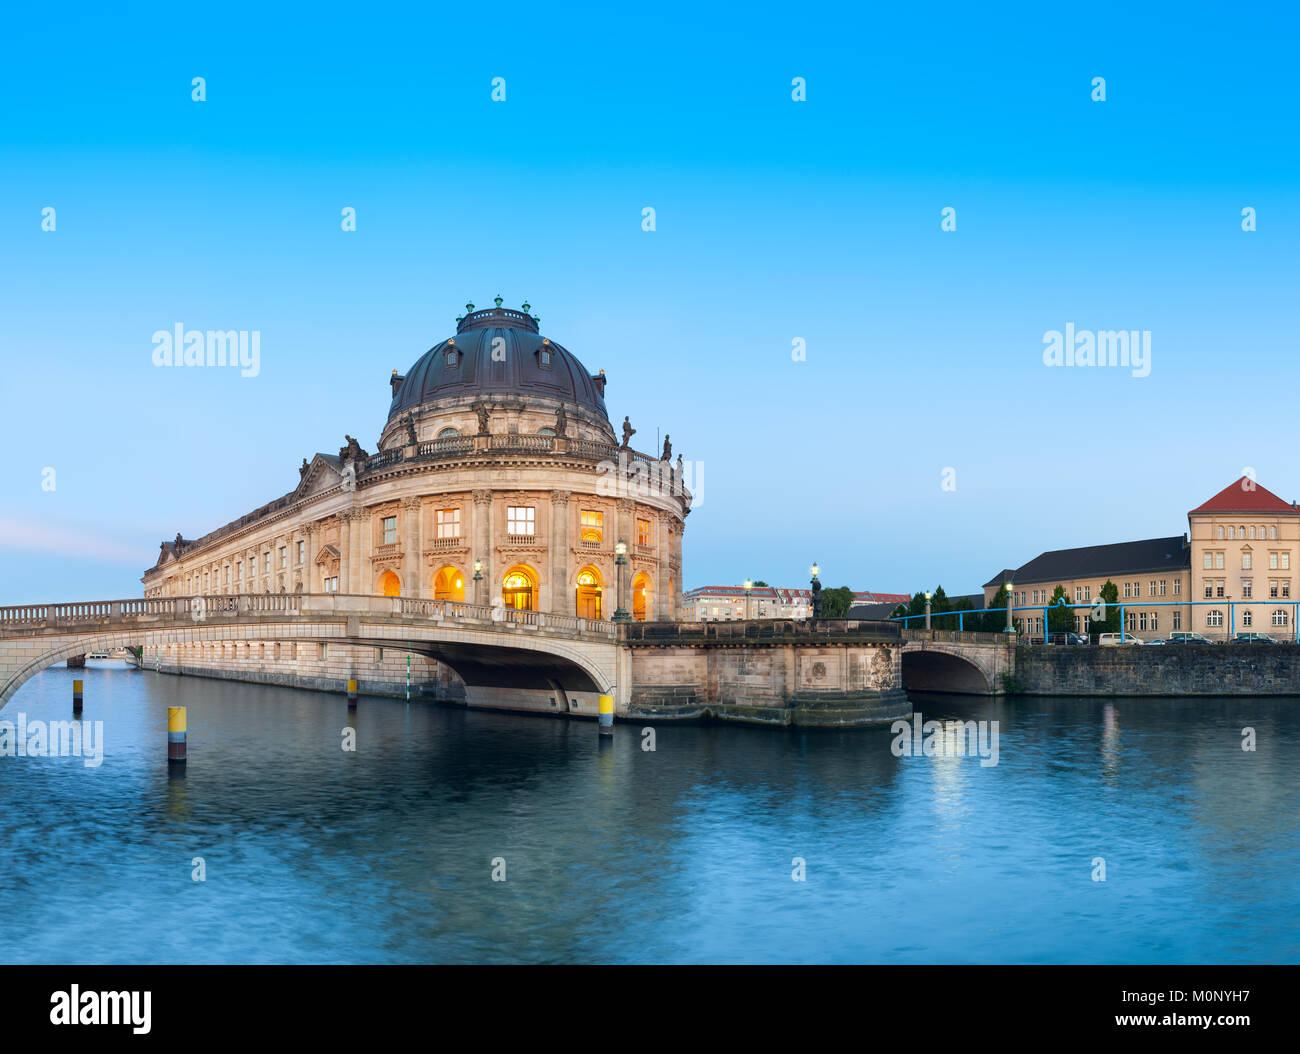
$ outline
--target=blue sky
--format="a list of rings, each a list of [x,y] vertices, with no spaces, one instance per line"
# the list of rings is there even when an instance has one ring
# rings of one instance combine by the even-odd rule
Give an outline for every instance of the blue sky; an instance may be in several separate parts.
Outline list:
[[[374,10],[258,7],[89,9],[66,22],[10,14],[0,65],[0,330],[7,454],[0,469],[0,604],[135,595],[163,537],[199,535],[293,488],[302,456],[338,449],[347,431],[372,450],[390,403],[387,378],[451,332],[465,302],[530,301],[546,333],[607,376],[610,417],[630,416],[645,450],[666,430],[679,453],[704,465],[702,501],[687,523],[685,585],[756,578],[797,586],[817,558],[827,584],[901,592],[936,585],[961,593],[1047,549],[1181,533],[1187,511],[1252,467],[1261,483],[1288,500],[1300,497],[1300,468],[1288,442],[1296,392],[1297,88],[1292,71],[1298,16],[1276,4],[1250,13],[1218,5],[1102,5],[1052,14],[1038,5],[873,11],[854,6],[778,5],[711,12],[694,5],[572,11],[505,5]],[[153,367],[151,334],[175,326],[261,331],[260,376]],[[1080,329],[1151,330],[1152,373],[1046,368],[1042,335],[1070,322]],[[340,231],[342,207],[357,209],[357,232]],[[207,102],[191,102],[192,77],[206,78]],[[807,78],[807,102],[790,100],[794,76]],[[1256,208],[1258,231],[1242,232],[1241,209]],[[956,208],[957,231],[940,231],[942,208]],[[506,78],[506,102],[491,101],[491,78]],[[1106,102],[1091,101],[1093,77],[1106,78]],[[657,231],[641,230],[643,207],[656,208]],[[807,361],[791,361],[793,338],[806,340]],[[44,207],[56,208],[56,231],[41,231]]]

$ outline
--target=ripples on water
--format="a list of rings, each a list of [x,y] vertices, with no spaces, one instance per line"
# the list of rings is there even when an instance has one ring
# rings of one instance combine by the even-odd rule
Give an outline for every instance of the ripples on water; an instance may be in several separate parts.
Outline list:
[[[612,748],[599,746],[594,723],[470,712],[366,697],[350,718],[342,696],[123,670],[109,663],[77,672],[55,667],[29,682],[0,713],[0,719],[70,719],[72,674],[85,678],[85,721],[105,721],[106,757],[98,770],[73,759],[0,758],[0,886],[7,902],[0,961],[13,962],[826,962],[1299,962],[1300,797],[1295,776],[1300,700],[919,699],[924,716],[1001,721],[1000,764],[982,769],[977,759],[893,758],[889,730],[787,732],[738,728],[657,726],[657,751],[642,752],[638,726],[620,724]],[[188,706],[190,759],[183,777],[168,775],[165,731],[167,706]],[[1241,751],[1242,726],[1256,728],[1258,751]],[[341,729],[355,727],[358,751],[341,751]],[[493,858],[505,857],[508,881],[491,882]],[[1092,882],[1092,859],[1106,858],[1107,882]],[[807,882],[791,881],[793,857],[806,860]],[[206,861],[207,881],[191,881],[192,858]]]

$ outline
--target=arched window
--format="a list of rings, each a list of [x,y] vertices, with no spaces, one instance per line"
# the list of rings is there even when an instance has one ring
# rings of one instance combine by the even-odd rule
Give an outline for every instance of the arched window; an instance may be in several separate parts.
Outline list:
[[[1249,538],[1252,540],[1256,539],[1256,529],[1254,525],[1249,526]]]
[[[1236,530],[1235,526],[1229,525],[1226,530],[1227,530],[1227,539],[1235,539],[1236,535]]]
[[[1243,610],[1241,619],[1243,627],[1250,628],[1253,624],[1253,613],[1251,609],[1248,608]]]
[[[1240,538],[1246,538],[1246,526],[1242,525],[1238,528]]]
[[[553,428],[547,427],[541,427],[536,434],[544,436],[554,436],[557,434]]]
[[[502,581],[502,600],[506,607],[521,610],[537,610],[537,576],[534,570],[524,565],[516,565],[507,572]]]
[[[653,592],[649,575],[644,572],[639,572],[634,578],[632,584],[632,618],[637,621],[645,621],[653,605]]]
[[[1286,627],[1288,624],[1288,613],[1286,609],[1279,608],[1274,610],[1272,614],[1272,625],[1275,627]]]
[[[1225,538],[1225,527],[1222,525],[1218,525],[1216,529],[1216,538],[1221,540]]]
[[[463,602],[465,598],[464,579],[462,572],[454,566],[447,565],[441,568],[434,577],[434,599],[444,601]]]
[[[459,437],[461,433],[456,427],[445,427],[437,433],[436,439],[441,440]]]
[[[1275,540],[1277,537],[1277,527],[1274,525],[1268,527],[1268,540]]]
[[[589,566],[579,572],[576,590],[576,611],[578,618],[601,619],[603,615],[603,592],[601,575],[596,568]]]
[[[396,573],[390,570],[384,572],[380,577],[377,584],[377,593],[384,596],[401,596],[400,580]]]

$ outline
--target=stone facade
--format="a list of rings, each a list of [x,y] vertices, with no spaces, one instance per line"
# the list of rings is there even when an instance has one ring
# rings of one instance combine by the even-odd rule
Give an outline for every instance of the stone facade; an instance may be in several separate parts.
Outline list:
[[[163,542],[158,562],[143,577],[146,597],[329,592],[433,598],[609,620],[620,602],[636,620],[674,619],[681,590],[683,530],[690,503],[680,466],[621,445],[603,409],[604,374],[588,376],[574,357],[538,334],[528,316],[497,307],[461,318],[458,333],[424,356],[410,372],[421,380],[415,385],[393,372],[394,407],[371,455],[350,435],[337,456],[322,452],[303,462],[297,488],[269,504],[195,540]],[[537,381],[534,361],[516,375],[495,356],[498,339],[517,356],[526,356],[530,341],[545,347],[557,382]],[[456,371],[455,384],[429,372],[431,355],[446,372]],[[464,356],[472,336],[484,349],[481,362]],[[626,543],[626,563],[617,563],[618,542]]]

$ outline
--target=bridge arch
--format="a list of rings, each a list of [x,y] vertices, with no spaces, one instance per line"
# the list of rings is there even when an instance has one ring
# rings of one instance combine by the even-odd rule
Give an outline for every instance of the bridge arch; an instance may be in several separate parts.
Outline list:
[[[322,613],[254,618],[235,617],[216,605],[210,605],[211,621],[164,617],[149,624],[38,630],[0,639],[0,708],[34,675],[68,657],[102,649],[143,645],[146,666],[154,650],[172,645],[219,646],[233,639],[263,643],[319,643],[358,647],[403,647],[443,662],[471,686],[547,689],[553,680],[573,692],[611,694],[615,691],[618,647],[612,633],[570,617],[518,613],[502,621],[482,618],[474,606],[409,600],[418,610],[398,616],[395,598],[366,598],[371,615],[350,613],[345,609],[329,615]],[[313,598],[331,605],[336,597]]]
[[[904,688],[910,691],[986,695],[995,693],[995,686],[989,672],[978,661],[955,649],[928,646],[923,648],[909,647],[902,652],[902,675]]]

